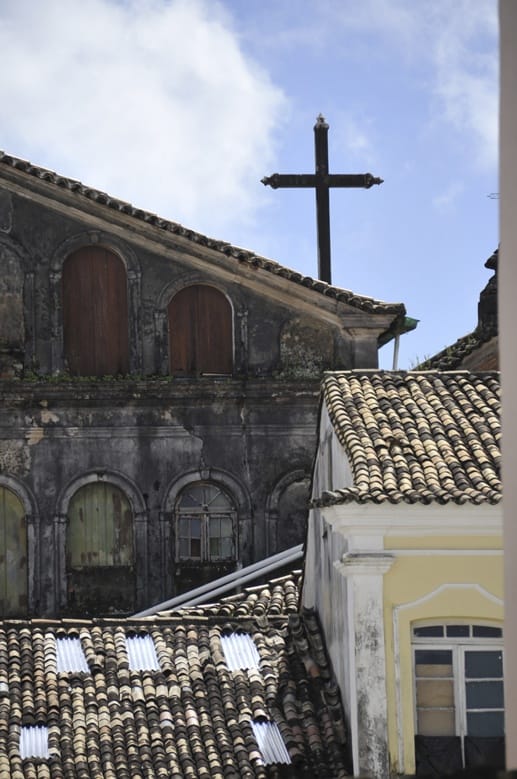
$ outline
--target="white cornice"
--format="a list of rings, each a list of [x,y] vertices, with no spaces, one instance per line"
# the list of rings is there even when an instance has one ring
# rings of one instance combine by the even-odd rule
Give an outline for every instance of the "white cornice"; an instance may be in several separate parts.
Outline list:
[[[383,575],[389,571],[395,561],[395,556],[389,553],[369,552],[357,552],[345,554],[339,561],[334,561],[334,568],[345,577],[357,575]]]
[[[439,535],[443,536],[466,535],[498,535],[502,533],[502,505],[445,504],[425,504],[342,504],[320,508],[318,511],[334,532],[347,536],[357,535],[396,536],[420,536]]]

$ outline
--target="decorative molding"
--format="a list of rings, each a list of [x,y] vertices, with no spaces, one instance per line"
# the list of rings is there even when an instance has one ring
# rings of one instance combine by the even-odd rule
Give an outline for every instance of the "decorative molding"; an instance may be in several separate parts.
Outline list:
[[[384,503],[380,504],[339,504],[320,508],[333,531],[348,536],[356,535],[363,536],[374,534],[389,537],[411,536],[418,537],[427,536],[490,535],[502,533],[502,503],[477,505],[471,504],[458,505],[452,502],[446,505],[436,503],[427,505],[399,503],[395,504]]]
[[[498,605],[503,606],[503,600],[497,596],[493,594],[477,583],[444,583],[430,592],[421,597],[394,607],[394,612],[402,612],[412,607],[421,605],[435,598],[447,590],[474,590],[487,599]]]
[[[334,561],[334,568],[342,575],[346,577],[358,575],[383,575],[389,571],[395,561],[395,556],[390,554],[371,552],[354,552],[345,554],[340,561]]]

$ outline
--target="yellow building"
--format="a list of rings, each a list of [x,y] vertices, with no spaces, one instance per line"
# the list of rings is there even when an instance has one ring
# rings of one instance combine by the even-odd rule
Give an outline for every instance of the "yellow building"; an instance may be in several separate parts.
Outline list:
[[[382,777],[413,774],[443,776],[470,765],[504,766],[503,642],[503,580],[500,457],[499,382],[497,373],[352,371],[325,375],[319,441],[313,480],[313,502],[309,522],[303,604],[317,608],[325,633],[327,646],[339,683],[350,731],[351,761],[355,775]]]

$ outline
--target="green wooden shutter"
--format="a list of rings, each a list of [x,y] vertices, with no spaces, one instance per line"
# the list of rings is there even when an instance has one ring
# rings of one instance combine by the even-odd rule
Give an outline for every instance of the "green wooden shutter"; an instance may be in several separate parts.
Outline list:
[[[27,614],[27,593],[28,583],[27,560],[27,536],[24,507],[20,499],[8,488],[0,487],[0,617],[21,616]]]
[[[97,482],[84,486],[76,492],[69,504],[66,549],[69,610],[77,613],[102,614],[127,611],[134,607],[135,585],[133,526],[133,515],[128,499],[117,486],[104,482]]]

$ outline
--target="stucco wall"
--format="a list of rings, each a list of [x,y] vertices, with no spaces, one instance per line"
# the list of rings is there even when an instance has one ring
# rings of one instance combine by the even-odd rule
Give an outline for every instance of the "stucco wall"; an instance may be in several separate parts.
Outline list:
[[[501,533],[481,538],[457,537],[427,537],[424,544],[419,545],[416,538],[389,539],[396,560],[384,579],[384,611],[386,646],[386,683],[388,706],[388,730],[390,761],[393,771],[412,774],[415,768],[414,757],[414,674],[411,649],[411,627],[415,620],[434,620],[446,622],[451,620],[492,621],[500,625],[503,617],[503,575]]]

